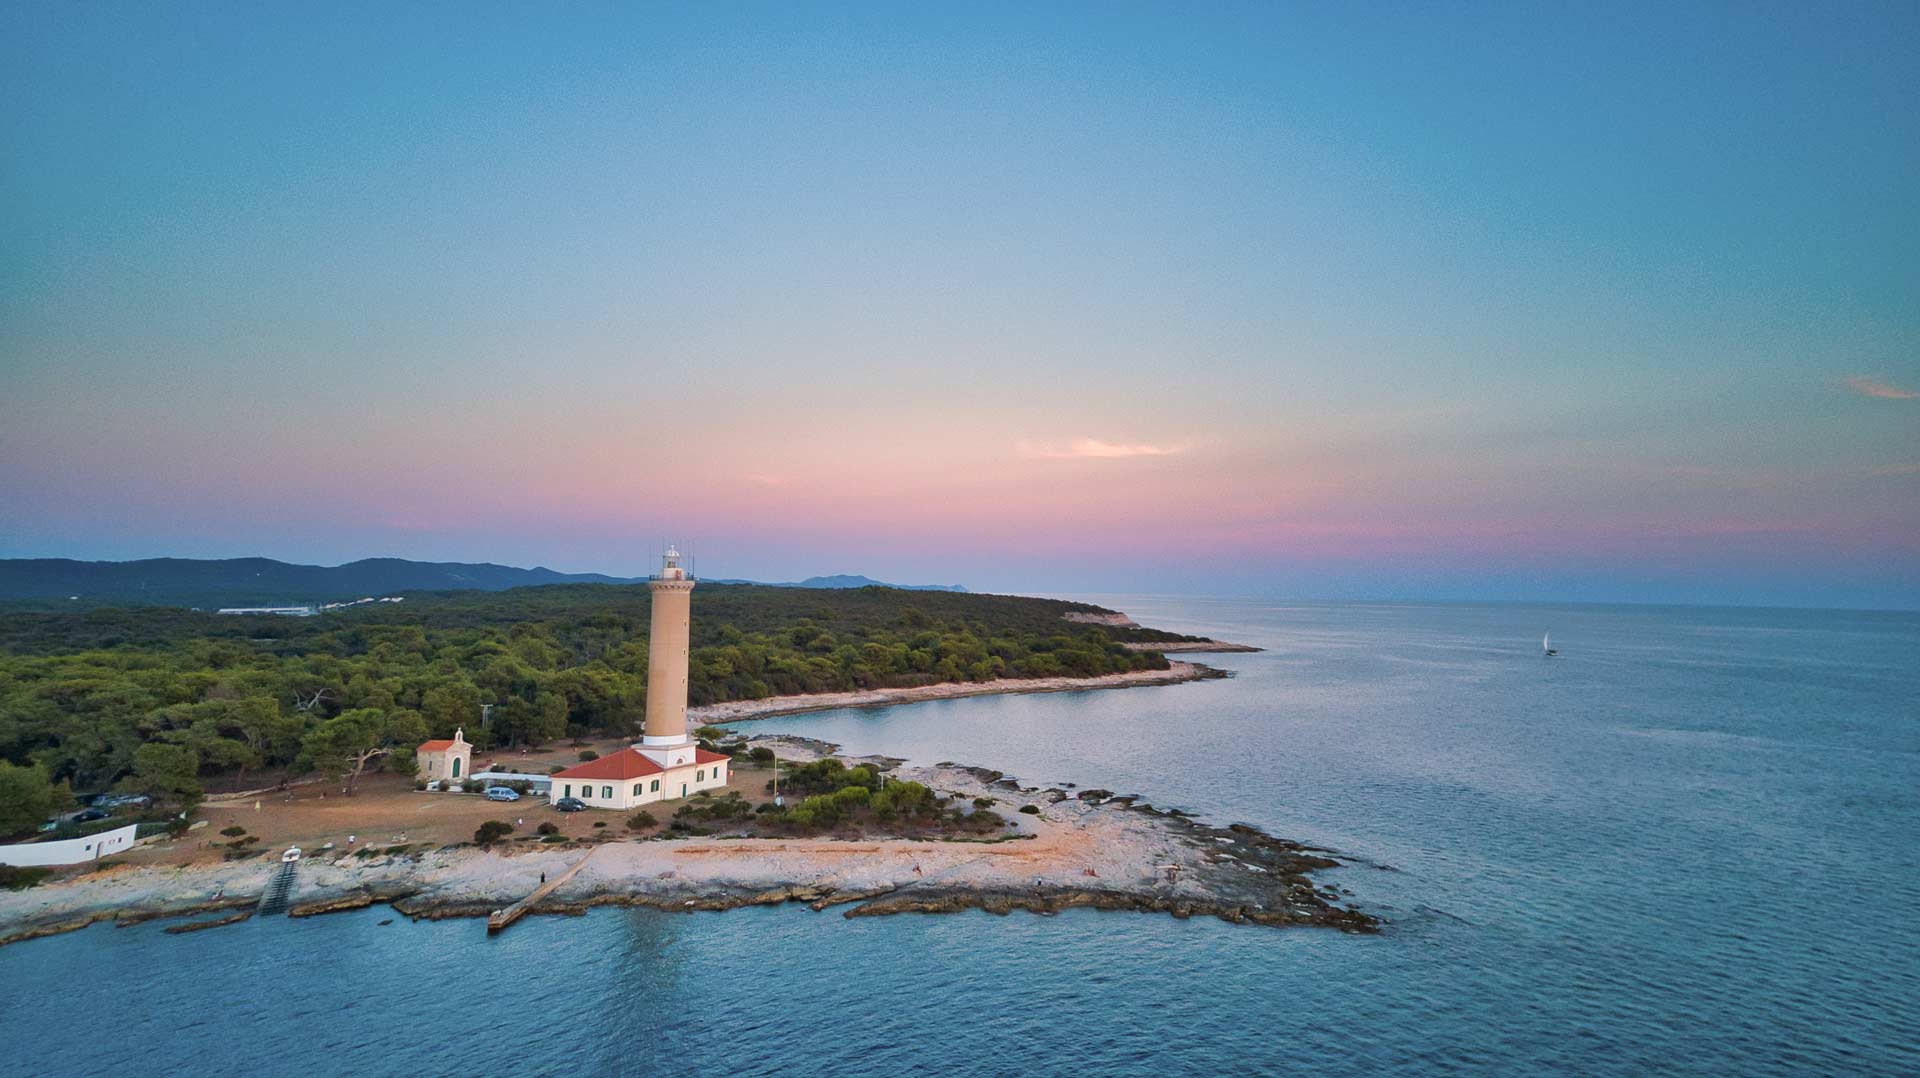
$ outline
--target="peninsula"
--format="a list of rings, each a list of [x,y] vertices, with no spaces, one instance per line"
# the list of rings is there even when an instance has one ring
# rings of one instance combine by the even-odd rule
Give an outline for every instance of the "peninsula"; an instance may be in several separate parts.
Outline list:
[[[272,786],[243,789],[240,776],[266,762],[214,744],[231,721],[238,746],[249,730],[230,705],[246,674],[190,678],[201,697],[149,713],[163,734],[138,750],[108,804],[184,809],[110,859],[58,871],[9,869],[21,889],[0,896],[0,943],[111,921],[207,912],[221,916],[168,929],[184,932],[242,921],[253,908],[302,916],[387,902],[412,917],[486,915],[497,929],[526,913],[571,912],[606,903],[692,910],[787,902],[846,907],[847,916],[968,909],[1051,911],[1076,906],[1212,915],[1236,922],[1371,931],[1376,923],[1309,876],[1339,861],[1241,824],[1220,828],[1104,790],[1039,789],[985,768],[837,757],[833,746],[787,737],[749,738],[713,724],[828,707],[877,706],[990,692],[1049,692],[1165,684],[1225,674],[1165,657],[1153,644],[1230,649],[1216,641],[1155,632],[1101,608],[1017,598],[859,589],[795,618],[768,617],[772,589],[757,589],[717,627],[694,615],[695,582],[671,550],[652,581],[648,632],[639,634],[629,589],[570,595],[433,598],[397,612],[358,608],[239,638],[205,623],[163,623],[159,652],[251,668],[255,678],[294,663],[296,686],[322,679],[312,664],[329,653],[364,657],[358,675],[325,661],[332,679],[279,700],[253,699],[250,717],[306,731]],[[469,742],[463,724],[439,740],[424,712],[449,688],[410,684],[404,673],[423,654],[455,668],[481,644],[476,689],[511,659],[532,676],[616,678],[627,663],[643,686],[645,734],[636,740],[626,712],[588,726],[567,690],[496,690]],[[36,684],[67,663],[151,670],[114,650],[85,657],[54,645],[44,654],[8,658]],[[83,624],[11,626],[17,641],[102,630],[95,616]],[[210,796],[200,776],[222,751],[243,761]],[[527,702],[561,726],[488,721]],[[765,678],[797,679],[812,691],[768,695]],[[556,604],[577,620],[513,620],[506,611],[551,613]],[[182,624],[203,635],[163,650]],[[465,615],[479,601],[491,616],[470,627]],[[503,649],[482,644],[505,621]]]

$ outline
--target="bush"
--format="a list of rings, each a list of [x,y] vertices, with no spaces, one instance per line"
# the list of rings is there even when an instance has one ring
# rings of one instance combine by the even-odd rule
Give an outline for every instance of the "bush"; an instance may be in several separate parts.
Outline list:
[[[628,820],[626,825],[629,829],[637,831],[651,828],[657,825],[657,818],[645,810],[634,813]]]
[[[748,755],[756,764],[771,764],[775,758],[775,754],[772,749],[764,746],[755,746],[749,750]]]
[[[578,755],[580,762],[589,762],[599,759],[599,754],[595,751],[590,749],[586,749],[581,751]]]
[[[487,845],[509,834],[514,830],[513,825],[504,821],[491,820],[485,822],[476,830],[474,842],[481,845]]]
[[[542,822],[536,829],[536,833],[540,835],[547,836],[555,835],[559,833],[559,829],[555,823],[550,822]]]
[[[51,869],[40,867],[33,867],[0,865],[0,888],[15,891],[23,890],[35,886],[52,874]]]
[[[219,833],[224,836],[230,837],[237,837],[248,833],[244,827],[237,825],[233,825],[222,829]]]
[[[595,828],[604,828],[608,826],[605,821],[595,821],[592,826]]]
[[[1034,815],[1040,815],[1040,809],[1034,805],[1022,805],[1017,811],[1023,814]]]

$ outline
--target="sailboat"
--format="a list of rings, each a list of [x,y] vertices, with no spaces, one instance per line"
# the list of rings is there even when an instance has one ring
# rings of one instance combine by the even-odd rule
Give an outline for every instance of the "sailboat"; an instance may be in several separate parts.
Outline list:
[[[1551,642],[1550,631],[1543,635],[1543,649],[1544,657],[1552,658],[1558,655],[1557,650],[1552,647]]]

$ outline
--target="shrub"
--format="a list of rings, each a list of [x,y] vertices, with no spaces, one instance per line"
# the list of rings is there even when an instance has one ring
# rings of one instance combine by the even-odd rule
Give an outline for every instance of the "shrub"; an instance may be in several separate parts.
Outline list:
[[[580,762],[590,762],[598,759],[599,755],[595,750],[587,749],[583,749],[578,755]]]
[[[1018,810],[1021,814],[1040,815],[1040,809],[1034,805],[1022,805]]]
[[[984,796],[973,798],[972,804],[977,808],[987,808],[991,807],[997,803],[997,799],[991,797]]]
[[[563,843],[570,840],[565,836],[554,834],[544,835],[540,840],[543,843]]]
[[[481,845],[488,845],[497,840],[504,837],[513,831],[513,825],[504,821],[492,820],[484,822],[476,831],[474,841]]]
[[[764,746],[755,746],[749,750],[748,755],[757,764],[769,764],[773,762],[775,755],[772,749]]]
[[[0,888],[16,891],[26,889],[35,886],[52,874],[51,868],[0,865]]]
[[[549,821],[540,823],[535,831],[540,835],[547,836],[555,835],[559,833],[559,829],[555,823]]]
[[[711,741],[717,741],[731,736],[733,732],[723,727],[708,725],[704,725],[697,728],[694,733],[695,738]]]
[[[643,810],[635,813],[628,819],[626,825],[629,829],[638,831],[647,829],[656,826],[658,822],[656,817],[649,812]]]
[[[414,782],[414,789],[417,791],[425,791],[428,786],[427,780],[421,779]]]
[[[592,824],[594,828],[604,828],[608,826],[605,821],[596,821]]]
[[[244,827],[237,825],[232,825],[222,829],[219,833],[224,836],[231,837],[237,837],[248,833]]]

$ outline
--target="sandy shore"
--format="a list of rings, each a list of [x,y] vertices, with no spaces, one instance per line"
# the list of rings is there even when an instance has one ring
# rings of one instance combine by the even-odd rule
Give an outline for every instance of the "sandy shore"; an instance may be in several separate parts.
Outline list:
[[[412,917],[480,916],[530,895],[541,881],[590,858],[578,874],[532,908],[535,913],[568,913],[607,903],[674,910],[709,910],[789,902],[846,907],[845,916],[968,909],[1049,911],[1078,906],[1167,912],[1176,916],[1211,915],[1239,923],[1318,925],[1368,933],[1377,927],[1372,917],[1341,906],[1340,891],[1308,877],[1340,863],[1318,851],[1239,825],[1220,829],[1104,791],[1024,789],[995,772],[950,765],[915,769],[877,760],[893,774],[963,798],[990,797],[1018,829],[1017,837],[992,841],[805,838],[610,839],[485,849],[459,844],[387,857],[312,856],[299,865],[290,914],[301,916],[388,902]],[[20,892],[0,892],[0,944],[66,931],[104,920],[122,923],[201,912],[234,913],[251,908],[279,864],[269,860],[114,867]],[[785,759],[806,759],[829,747],[792,738],[762,738]]]
[[[1153,651],[1165,654],[1188,653],[1252,653],[1266,650],[1255,646],[1209,639],[1205,640],[1169,642],[1127,642],[1121,645],[1131,650],[1144,652]]]
[[[718,724],[831,709],[884,707],[916,702],[987,695],[1078,691],[1162,685],[1226,676],[1225,672],[1200,664],[1170,660],[1169,669],[1137,671],[1086,678],[1001,679],[974,683],[944,683],[906,688],[782,696],[705,705],[688,709],[689,719],[702,724]]]

